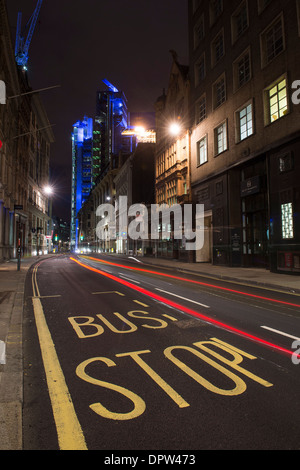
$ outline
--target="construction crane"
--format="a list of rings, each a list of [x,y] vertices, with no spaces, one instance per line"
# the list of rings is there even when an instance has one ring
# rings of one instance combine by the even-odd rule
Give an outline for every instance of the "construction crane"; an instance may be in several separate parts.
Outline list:
[[[15,50],[15,56],[17,64],[25,71],[27,70],[27,67],[29,55],[29,49],[38,18],[43,0],[38,0],[37,5],[29,21],[26,26],[24,33],[23,34],[21,30],[22,26],[22,12],[18,12],[17,28]],[[25,35],[28,29],[27,37],[25,40]]]

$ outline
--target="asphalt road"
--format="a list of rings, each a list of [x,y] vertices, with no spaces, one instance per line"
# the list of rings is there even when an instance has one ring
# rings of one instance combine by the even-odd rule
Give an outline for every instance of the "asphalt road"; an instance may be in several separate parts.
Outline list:
[[[47,450],[66,449],[116,451],[186,451],[217,450],[260,449],[264,450],[299,449],[300,421],[300,360],[296,354],[300,349],[300,343],[294,343],[300,336],[300,296],[224,282],[147,266],[140,262],[97,255],[98,260],[85,256],[64,256],[40,262],[33,267],[27,276],[24,333],[24,450]]]

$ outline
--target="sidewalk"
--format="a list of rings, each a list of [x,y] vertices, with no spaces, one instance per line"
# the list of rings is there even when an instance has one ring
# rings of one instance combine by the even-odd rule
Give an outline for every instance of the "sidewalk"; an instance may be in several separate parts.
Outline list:
[[[41,259],[46,258],[46,256],[36,257],[22,259],[20,271],[17,270],[17,260],[13,260],[0,263],[0,450],[22,450],[22,415],[23,393],[23,362],[22,333],[23,319],[24,289],[27,272],[34,263]]]

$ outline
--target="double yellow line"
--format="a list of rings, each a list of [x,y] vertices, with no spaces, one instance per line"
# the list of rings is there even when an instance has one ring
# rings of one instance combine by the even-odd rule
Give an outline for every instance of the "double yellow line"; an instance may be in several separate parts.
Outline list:
[[[34,267],[32,275],[32,282],[33,298],[40,297],[40,294],[37,281],[37,272],[38,268],[40,265],[40,263],[39,263]]]
[[[33,296],[32,300],[35,319],[47,382],[55,422],[57,431],[59,446],[60,450],[88,450],[86,444],[84,436],[73,405],[72,401],[58,357],[55,348],[45,317],[40,297],[40,293],[37,281],[37,274],[40,263],[34,267],[32,274],[32,282]]]

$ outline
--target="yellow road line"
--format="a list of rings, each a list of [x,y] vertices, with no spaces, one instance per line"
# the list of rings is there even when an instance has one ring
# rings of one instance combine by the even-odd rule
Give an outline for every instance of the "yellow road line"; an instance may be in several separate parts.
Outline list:
[[[35,318],[43,361],[52,408],[57,431],[58,439],[60,450],[87,450],[85,439],[73,405],[71,397],[58,359],[53,341],[45,319],[43,308],[39,296],[32,299]],[[33,285],[38,289],[36,278],[36,272],[37,268],[35,268]]]
[[[146,308],[150,307],[149,306],[149,305],[143,303],[137,300],[134,300],[132,301]]]

